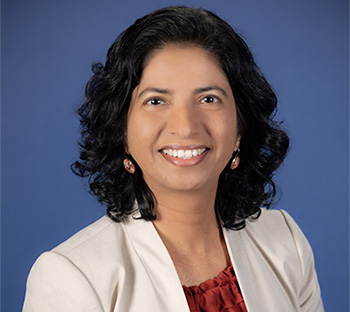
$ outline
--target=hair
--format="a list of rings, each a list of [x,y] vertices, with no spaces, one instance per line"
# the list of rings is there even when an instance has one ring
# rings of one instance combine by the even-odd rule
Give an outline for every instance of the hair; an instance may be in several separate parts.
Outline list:
[[[215,208],[225,227],[238,230],[245,227],[246,219],[252,220],[258,218],[261,212],[261,207],[269,208],[276,194],[276,188],[272,178],[275,171],[285,158],[289,144],[289,138],[281,128],[281,123],[273,120],[277,107],[277,97],[255,63],[252,54],[243,39],[223,20],[211,12],[204,9],[176,6],[156,10],[141,18],[120,34],[108,50],[105,65],[98,63],[92,66],[93,75],[86,85],[84,102],[78,110],[81,126],[80,160],[72,164],[72,171],[79,176],[88,178],[91,193],[107,206],[107,215],[116,222],[120,222],[139,209],[140,217],[150,222],[156,218],[154,211],[157,202],[155,197],[143,179],[142,170],[131,156],[127,157],[135,164],[135,174],[129,174],[124,168],[127,115],[133,90],[138,85],[144,68],[152,53],[169,44],[201,47],[217,59],[230,84],[235,98],[239,133],[241,137],[240,148],[240,166],[232,172],[229,162],[220,175],[215,204]]]

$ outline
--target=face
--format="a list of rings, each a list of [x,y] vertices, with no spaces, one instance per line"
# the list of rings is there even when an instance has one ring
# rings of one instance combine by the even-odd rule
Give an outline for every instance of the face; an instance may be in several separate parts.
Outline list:
[[[139,84],[133,92],[128,115],[126,149],[141,167],[145,181],[154,193],[170,191],[183,191],[206,190],[212,188],[216,188],[220,174],[229,161],[234,151],[238,148],[240,138],[238,134],[236,108],[233,94],[228,81],[218,64],[215,58],[199,47],[185,47],[167,46],[152,55],[145,67]]]

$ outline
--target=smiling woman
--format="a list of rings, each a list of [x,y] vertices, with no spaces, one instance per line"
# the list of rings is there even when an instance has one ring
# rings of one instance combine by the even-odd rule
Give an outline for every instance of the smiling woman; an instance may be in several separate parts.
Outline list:
[[[107,207],[107,215],[38,259],[29,275],[24,311],[285,311],[323,311],[322,303],[310,246],[297,225],[285,211],[267,211],[276,192],[272,176],[284,159],[288,148],[289,138],[273,118],[277,103],[274,93],[256,65],[246,44],[227,23],[209,11],[184,7],[171,7],[155,11],[137,21],[120,35],[109,49],[106,64],[93,65],[94,75],[87,84],[85,101],[80,109],[82,132],[80,160],[71,166],[77,175],[89,178],[91,192]]]
[[[173,190],[184,191],[202,190],[208,195],[213,206],[215,201],[217,185],[220,174],[234,153],[238,150],[240,138],[237,125],[236,107],[232,91],[228,81],[214,57],[201,48],[195,47],[179,47],[169,44],[154,54],[143,71],[140,82],[133,92],[128,115],[126,145],[127,151],[142,169],[143,178],[157,199],[157,217],[163,204]]]

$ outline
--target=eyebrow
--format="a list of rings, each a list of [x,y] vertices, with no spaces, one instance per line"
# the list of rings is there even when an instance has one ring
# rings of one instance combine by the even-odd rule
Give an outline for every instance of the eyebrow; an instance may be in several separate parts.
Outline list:
[[[170,90],[166,89],[157,88],[151,87],[152,88],[147,88],[142,91],[138,96],[140,98],[144,93],[149,92],[154,92],[162,94],[170,94],[171,92]]]
[[[213,85],[214,86],[209,86],[198,88],[195,89],[194,92],[196,94],[211,91],[216,90],[223,94],[226,98],[228,96],[225,90],[217,86]],[[158,88],[154,87],[150,87],[143,90],[138,96],[140,98],[144,93],[149,92],[154,92],[162,94],[169,94],[173,93],[169,90],[167,89]]]
[[[217,86],[213,85],[214,86],[209,86],[201,88],[199,88],[195,89],[195,93],[198,94],[196,93],[201,93],[210,91],[214,90],[218,91],[223,94],[223,95],[227,97],[228,96],[225,90]]]

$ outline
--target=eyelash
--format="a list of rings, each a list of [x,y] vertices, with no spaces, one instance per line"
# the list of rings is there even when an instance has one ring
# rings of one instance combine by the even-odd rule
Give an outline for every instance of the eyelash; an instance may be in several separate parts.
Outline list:
[[[144,102],[144,105],[158,106],[164,104],[165,102],[166,101],[161,98],[157,97],[153,97],[148,99]],[[205,103],[209,104],[216,103],[220,103],[221,101],[221,99],[215,96],[209,95],[202,97],[200,100],[201,103]],[[212,101],[205,101],[206,99],[210,99]],[[152,103],[153,101],[159,102],[161,103]]]
[[[143,103],[146,105],[157,106],[163,104],[164,104],[165,101],[162,99],[157,97],[153,97],[153,98],[148,99]],[[158,101],[163,103],[154,104],[150,103],[153,101]]]
[[[210,95],[206,95],[208,96],[205,96],[199,101],[202,102],[206,99],[210,99],[213,101],[209,102],[204,102],[206,103],[210,103],[208,104],[213,103],[221,102],[221,101],[218,97]]]

